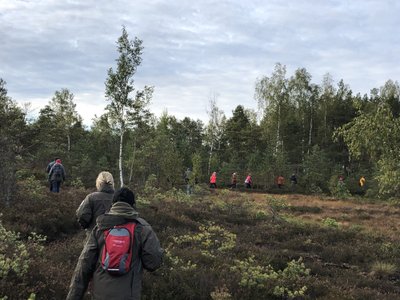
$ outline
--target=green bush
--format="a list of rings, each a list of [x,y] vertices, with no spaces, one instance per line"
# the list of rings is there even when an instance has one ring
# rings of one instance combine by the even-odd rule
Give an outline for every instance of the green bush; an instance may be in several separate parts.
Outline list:
[[[0,291],[9,295],[14,292],[13,289],[13,283],[17,282],[21,279],[25,279],[27,276],[33,259],[37,259],[43,251],[44,247],[40,244],[45,241],[47,238],[32,232],[26,241],[22,240],[19,233],[7,229],[3,226],[0,214],[0,279],[1,277],[0,286]],[[7,295],[1,295],[3,299],[7,299]]]
[[[239,285],[249,289],[258,289],[263,290],[267,293],[271,293],[275,296],[292,299],[300,296],[304,296],[308,287],[303,284],[304,280],[310,276],[310,269],[307,269],[302,261],[302,258],[290,261],[285,269],[276,271],[274,269],[271,265],[263,266],[265,265],[258,265],[253,255],[244,260],[235,260],[231,270],[240,274],[241,278]]]

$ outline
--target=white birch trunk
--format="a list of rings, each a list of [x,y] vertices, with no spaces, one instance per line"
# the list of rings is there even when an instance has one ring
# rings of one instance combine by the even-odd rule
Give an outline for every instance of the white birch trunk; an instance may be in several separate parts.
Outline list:
[[[312,137],[313,121],[313,117],[311,112],[310,120],[309,129],[309,134],[308,145],[309,147],[308,146],[309,150],[312,144]]]
[[[67,149],[69,153],[71,149],[71,138],[69,132],[67,135],[67,141],[68,147],[67,145],[68,148]]]
[[[282,106],[278,105],[278,120],[277,129],[276,144],[275,153],[278,153],[278,150],[280,142],[280,127],[281,117],[280,119],[281,113],[281,107]]]
[[[129,182],[132,182],[133,173],[133,169],[135,160],[136,148],[136,137],[134,140],[133,152],[132,156],[133,155],[130,168]]]
[[[124,185],[123,176],[122,163],[123,145],[123,140],[124,130],[125,129],[121,128],[120,141],[119,159],[119,166],[120,180],[120,184],[122,188]]]
[[[211,161],[213,149],[213,142],[212,142],[210,147],[210,151],[208,163],[208,175],[210,175],[211,169]]]

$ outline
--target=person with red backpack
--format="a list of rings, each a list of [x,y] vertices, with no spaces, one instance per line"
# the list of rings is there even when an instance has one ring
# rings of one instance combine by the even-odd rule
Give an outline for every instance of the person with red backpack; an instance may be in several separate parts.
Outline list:
[[[129,189],[124,187],[115,192],[113,199],[113,204],[109,212],[98,217],[96,224],[81,253],[70,284],[67,300],[82,300],[91,280],[91,294],[93,299],[102,300],[122,299],[139,300],[141,296],[141,290],[143,269],[154,271],[162,265],[163,250],[155,233],[147,222],[141,218],[135,208],[135,194]]]
[[[59,193],[60,190],[60,186],[63,181],[65,181],[66,173],[60,159],[57,159],[53,165],[51,167],[49,172],[48,177],[50,184],[50,191],[55,193]]]

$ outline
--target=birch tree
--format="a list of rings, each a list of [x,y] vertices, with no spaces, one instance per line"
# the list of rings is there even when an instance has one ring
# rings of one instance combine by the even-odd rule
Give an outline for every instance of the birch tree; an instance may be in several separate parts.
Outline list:
[[[124,135],[127,129],[132,128],[147,110],[146,108],[150,102],[153,91],[152,87],[145,86],[143,90],[137,91],[133,97],[132,95],[135,90],[133,78],[142,60],[141,56],[143,48],[142,41],[136,37],[131,41],[125,28],[123,26],[122,33],[117,42],[117,49],[119,56],[116,60],[117,64],[116,69],[110,68],[108,71],[108,77],[105,83],[105,95],[107,100],[111,102],[106,107],[107,114],[115,129],[119,137],[119,155],[118,162],[120,182],[121,188],[124,184],[123,175],[123,155]]]
[[[62,129],[66,136],[67,142],[67,150],[69,154],[71,147],[71,132],[74,125],[82,121],[81,116],[77,113],[76,109],[76,105],[73,100],[75,95],[67,89],[63,89],[60,91],[56,91],[55,94],[49,104],[49,106],[54,113],[55,120],[60,129]]]
[[[255,98],[258,100],[259,107],[264,113],[264,117],[268,114],[274,118],[276,122],[275,147],[275,153],[277,153],[279,148],[283,143],[282,128],[281,130],[282,122],[282,117],[284,108],[288,101],[288,81],[286,78],[286,66],[277,63],[270,78],[266,76],[257,81],[256,86]]]
[[[217,148],[219,149],[222,137],[224,130],[224,126],[226,118],[222,110],[219,109],[217,105],[216,96],[212,96],[209,103],[210,107],[207,112],[209,117],[209,121],[206,130],[206,134],[205,139],[209,149],[208,167],[207,169],[209,175],[211,171],[211,163],[213,154]]]

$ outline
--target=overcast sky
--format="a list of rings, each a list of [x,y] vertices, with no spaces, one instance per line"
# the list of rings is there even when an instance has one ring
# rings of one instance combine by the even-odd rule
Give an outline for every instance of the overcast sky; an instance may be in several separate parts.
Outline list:
[[[218,105],[228,116],[239,103],[248,108],[258,108],[254,96],[256,78],[270,75],[276,62],[286,65],[290,77],[297,68],[304,67],[312,74],[314,83],[320,83],[324,74],[329,72],[337,83],[342,77],[355,93],[369,93],[370,89],[382,86],[387,79],[400,80],[400,0],[337,0],[191,1],[175,0],[171,1],[139,0],[134,1],[72,0],[0,0],[0,77],[6,81],[9,95],[20,103],[31,102],[34,114],[47,104],[56,90],[67,88],[74,93],[78,111],[88,126],[95,114],[102,115],[105,106],[104,85],[108,68],[114,67],[117,55],[115,42],[121,33],[121,26],[125,25],[131,39],[135,36],[143,40],[144,50],[143,61],[135,77],[135,85],[139,89],[146,85],[155,86],[151,109],[157,116],[164,110],[180,119],[186,116],[207,121],[206,111],[210,97],[216,96]]]

